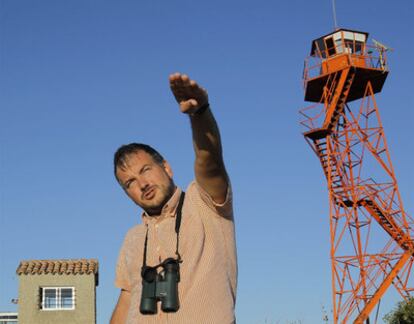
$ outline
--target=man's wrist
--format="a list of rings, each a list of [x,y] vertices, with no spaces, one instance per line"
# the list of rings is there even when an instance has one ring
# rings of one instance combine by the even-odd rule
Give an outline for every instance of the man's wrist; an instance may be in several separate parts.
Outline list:
[[[209,102],[206,102],[206,103],[199,107],[194,113],[193,113],[189,115],[193,117],[196,116],[200,116],[204,114],[209,108],[210,107]]]

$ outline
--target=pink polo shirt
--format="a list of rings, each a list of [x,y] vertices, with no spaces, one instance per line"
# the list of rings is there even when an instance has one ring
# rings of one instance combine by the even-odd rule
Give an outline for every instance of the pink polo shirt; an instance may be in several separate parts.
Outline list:
[[[143,254],[146,228],[148,224],[147,265],[152,266],[157,264],[169,257],[175,257],[176,238],[175,227],[175,213],[182,189],[177,189],[171,198],[163,208],[161,215],[150,217],[145,214],[141,215],[144,223],[137,225],[128,231],[120,252],[117,266],[115,283],[116,287],[129,291],[131,295],[131,303],[127,318],[127,324],[149,324],[153,323],[188,324],[230,324],[235,322],[234,310],[236,297],[237,275],[237,263],[231,189],[229,185],[226,201],[222,204],[217,204],[196,182],[192,182],[187,189],[183,206],[180,233],[179,252],[183,261],[180,265],[179,299],[181,308],[175,313],[165,313],[161,311],[159,301],[157,315],[142,315],[139,310],[142,286],[140,273],[143,261]]]

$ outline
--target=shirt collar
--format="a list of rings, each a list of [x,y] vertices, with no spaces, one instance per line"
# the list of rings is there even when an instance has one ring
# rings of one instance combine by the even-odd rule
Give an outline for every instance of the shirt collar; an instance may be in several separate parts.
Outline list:
[[[175,191],[171,197],[163,207],[161,211],[160,215],[150,216],[144,211],[143,212],[141,218],[142,216],[143,223],[147,225],[152,222],[158,222],[168,217],[175,217],[176,215],[176,211],[178,204],[182,191],[179,187],[176,187]]]

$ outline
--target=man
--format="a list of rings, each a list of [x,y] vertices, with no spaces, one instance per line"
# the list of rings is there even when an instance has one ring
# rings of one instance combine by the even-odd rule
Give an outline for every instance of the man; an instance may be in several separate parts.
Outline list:
[[[237,266],[231,190],[223,159],[219,130],[209,106],[207,92],[185,74],[175,73],[169,77],[171,90],[180,107],[181,112],[189,116],[191,125],[195,156],[195,180],[188,186],[184,197],[180,188],[176,187],[172,179],[173,173],[171,167],[157,151],[147,145],[135,143],[123,146],[115,153],[114,164],[116,178],[128,196],[143,209],[142,223],[129,230],[125,238],[118,260],[115,284],[121,290],[119,298],[111,319],[111,324],[161,323],[180,324],[235,324],[234,310],[237,279]],[[179,265],[178,294],[179,308],[165,313],[161,308],[161,301],[155,307],[155,314],[143,314],[140,306],[144,282],[140,272],[143,267],[155,267],[169,258],[176,260]],[[176,232],[177,219],[181,219],[181,224]],[[158,273],[162,272],[162,267],[158,267]]]

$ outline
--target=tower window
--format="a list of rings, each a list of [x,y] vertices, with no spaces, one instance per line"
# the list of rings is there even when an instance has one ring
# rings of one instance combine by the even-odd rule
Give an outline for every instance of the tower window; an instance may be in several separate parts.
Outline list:
[[[328,56],[332,56],[336,54],[336,51],[333,39],[332,37],[325,39],[326,47],[328,52]]]
[[[41,287],[41,303],[40,308],[43,310],[71,310],[75,309],[75,291],[74,287]]]

